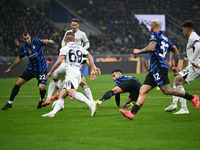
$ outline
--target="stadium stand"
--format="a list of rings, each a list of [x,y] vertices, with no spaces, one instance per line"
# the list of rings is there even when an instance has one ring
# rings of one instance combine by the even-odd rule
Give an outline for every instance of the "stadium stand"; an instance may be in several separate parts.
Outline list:
[[[148,14],[168,14],[173,17],[181,23],[186,20],[189,19],[193,20],[197,26],[197,32],[200,32],[200,23],[198,18],[199,14],[200,1],[193,0],[171,1],[153,0],[149,1],[135,0],[85,0],[69,0],[67,1],[63,1],[70,9],[103,32],[103,35],[88,35],[91,44],[90,51],[93,55],[118,54],[127,54],[132,53],[132,48],[143,48],[147,43],[149,32],[144,24],[139,22],[134,16],[135,11],[145,12]],[[1,9],[2,13],[1,17],[0,36],[1,49],[3,46],[3,51],[1,51],[0,55],[7,56],[16,56],[19,51],[20,41],[19,37],[21,33],[27,31],[32,35],[32,38],[49,38],[54,39],[56,43],[54,47],[50,46],[44,48],[45,55],[57,55],[61,40],[63,36],[63,32],[54,26],[49,18],[51,9],[53,6],[49,3],[42,4],[38,2],[37,5],[29,6],[25,4],[23,0],[1,0]],[[185,43],[175,38],[171,38],[172,41],[183,53],[185,49]],[[182,2],[186,4],[183,7]],[[176,11],[173,10],[177,7]],[[181,8],[187,6],[187,8]],[[166,34],[168,34],[167,30]]]
[[[58,53],[58,49],[62,37],[60,36],[61,34],[59,30],[45,17],[40,14],[36,13],[33,8],[31,8],[26,5],[20,0],[1,0],[1,37],[3,42],[2,46],[1,55],[6,56],[17,56],[19,52],[20,44],[21,43],[20,36],[23,32],[29,32],[33,39],[38,37],[43,39],[47,38],[48,39],[54,39],[56,43],[54,46],[55,47],[49,46],[43,48],[45,55],[57,55]]]

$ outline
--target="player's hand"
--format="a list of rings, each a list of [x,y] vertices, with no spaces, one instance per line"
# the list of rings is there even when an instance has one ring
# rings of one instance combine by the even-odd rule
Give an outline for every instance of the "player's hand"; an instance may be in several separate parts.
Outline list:
[[[173,66],[172,71],[175,77],[178,73],[178,67],[174,67]]]
[[[96,76],[97,75],[101,75],[101,71],[100,68],[96,68],[95,71]]]
[[[168,62],[168,67],[171,68],[172,64],[171,62]]]
[[[95,71],[91,71],[90,76],[90,80],[92,80],[96,79]]]
[[[133,52],[133,54],[137,55],[137,53],[138,55],[140,50],[139,49],[134,49]]]
[[[194,63],[190,63],[195,67],[200,68],[200,66],[193,62]]]
[[[48,80],[48,79],[52,74],[52,72],[49,72],[46,77],[46,80]]]
[[[5,71],[3,72],[6,74],[12,70],[10,68]]]

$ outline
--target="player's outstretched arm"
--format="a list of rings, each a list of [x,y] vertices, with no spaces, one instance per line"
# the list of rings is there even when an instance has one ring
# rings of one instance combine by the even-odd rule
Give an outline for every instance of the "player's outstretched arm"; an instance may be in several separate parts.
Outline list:
[[[133,52],[135,55],[147,53],[151,51],[155,51],[155,48],[157,44],[155,41],[151,41],[148,46],[147,46],[144,48],[140,50],[138,49],[134,49]]]
[[[58,59],[52,68],[49,72],[46,77],[47,80],[52,74],[60,65],[63,61],[65,57],[65,55],[61,55],[61,57],[60,55]]]
[[[172,71],[174,75],[174,76],[178,74],[178,68],[179,56],[179,52],[176,46],[174,46],[169,50],[172,51],[174,53],[174,57],[175,65],[172,69]]]
[[[94,57],[90,54],[89,53],[86,57],[88,58],[91,70],[90,75],[90,79],[92,80],[96,79],[95,70],[95,66],[93,58]]]
[[[13,64],[5,71],[3,72],[6,74],[11,71],[11,69],[15,67],[17,64],[21,62],[22,59],[23,58],[18,56],[15,60]]]
[[[47,39],[43,40],[43,42],[45,45],[50,44],[54,44],[54,41],[50,39],[48,39],[50,40]]]

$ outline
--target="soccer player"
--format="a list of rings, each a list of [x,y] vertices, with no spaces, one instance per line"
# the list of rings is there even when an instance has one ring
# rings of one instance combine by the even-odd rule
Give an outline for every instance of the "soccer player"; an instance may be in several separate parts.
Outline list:
[[[138,97],[140,88],[142,84],[140,82],[137,78],[130,76],[128,76],[122,75],[122,71],[120,70],[115,70],[113,71],[112,72],[112,77],[115,82],[115,86],[116,85],[112,90],[106,92],[101,99],[96,101],[96,103],[100,105],[102,103],[106,100],[111,98],[114,94],[115,95],[115,99],[116,101],[117,107],[120,107],[120,93],[124,93],[128,92],[130,93],[129,97],[125,103],[124,102],[124,106],[125,108],[127,104],[129,104],[134,101],[136,102],[136,101]]]
[[[22,85],[33,78],[35,78],[38,80],[38,84],[40,92],[40,99],[38,104],[37,107],[39,110],[42,106],[41,105],[45,96],[46,92],[45,87],[47,82],[46,78],[47,72],[46,61],[45,61],[42,49],[42,46],[48,44],[52,44],[55,42],[52,40],[47,40],[49,39],[41,40],[37,39],[31,40],[31,36],[27,33],[25,33],[22,35],[22,39],[25,44],[22,45],[19,55],[14,62],[5,72],[5,74],[9,73],[16,65],[20,63],[22,59],[26,56],[28,57],[29,61],[28,67],[26,71],[22,73],[17,82],[12,90],[11,95],[10,93],[10,98],[8,102],[2,109],[3,110],[7,110],[8,108],[12,108],[13,101],[15,97],[18,93]]]
[[[198,34],[194,31],[194,23],[190,20],[188,20],[184,22],[182,26],[184,35],[189,38],[188,41],[186,49],[188,61],[188,66],[181,71],[180,71],[178,76],[174,79],[174,82],[173,87],[176,88],[176,87],[183,91],[185,91],[184,87],[182,86],[186,83],[189,84],[193,81],[200,76],[200,38]],[[170,112],[177,109],[177,106],[178,98],[181,104],[181,109],[177,112],[173,114],[188,114],[189,112],[189,110],[187,108],[186,101],[185,99],[181,97],[173,96],[173,100],[172,103],[164,110]]]
[[[91,71],[90,76],[91,80],[96,78],[95,71],[95,67],[94,63],[93,58],[89,53],[87,50],[80,46],[75,45],[75,36],[73,32],[68,32],[65,37],[65,41],[67,45],[61,48],[60,51],[59,57],[58,59],[50,71],[47,75],[47,79],[50,75],[51,77],[52,72],[58,68],[63,61],[66,63],[66,72],[65,83],[62,89],[56,104],[52,111],[46,114],[42,115],[42,117],[53,117],[56,113],[64,108],[64,100],[68,95],[73,97],[82,102],[86,103],[90,109],[91,111],[91,116],[93,116],[96,110],[96,102],[92,101],[91,101],[87,98],[81,93],[76,91],[81,81],[81,73],[80,68],[82,67],[81,63],[83,58],[83,55],[86,55],[90,63]]]
[[[61,45],[63,48],[66,44],[65,40],[64,40],[67,33],[70,32],[74,32],[75,36],[75,44],[79,46],[83,46],[84,49],[88,49],[90,46],[89,40],[88,39],[85,33],[79,30],[79,20],[75,18],[71,19],[71,30],[66,31],[66,34],[65,32]],[[41,104],[44,106],[48,105],[51,103],[51,99],[57,99],[58,97],[58,92],[51,98],[49,97],[51,97],[56,86],[56,83],[59,79],[59,84],[61,85],[58,85],[59,89],[61,90],[63,79],[65,75],[65,69],[64,65],[60,65],[55,71],[49,86],[47,100],[43,103]],[[80,84],[84,91],[87,97],[92,101],[93,101],[93,98],[92,93],[88,85],[87,84],[85,79],[83,75],[82,78],[81,84]],[[97,74],[101,74],[100,69],[95,66],[95,70]],[[70,97],[70,99],[74,99],[72,98]]]
[[[179,52],[175,45],[173,45],[169,39],[165,36],[161,30],[161,21],[157,19],[156,19],[151,22],[151,28],[152,32],[149,38],[149,42],[148,46],[140,50],[138,49],[134,49],[133,52],[135,55],[145,53],[149,53],[150,57],[150,69],[142,86],[140,90],[139,96],[137,101],[136,103],[130,111],[126,111],[120,108],[120,112],[126,117],[132,120],[135,116],[136,114],[144,103],[148,92],[152,89],[157,86],[159,86],[162,92],[167,95],[173,95],[177,96],[182,97],[192,102],[197,110],[199,109],[199,100],[197,95],[192,96],[184,91],[182,91],[176,88],[170,88],[168,74],[168,67],[165,61],[164,60],[167,52],[170,50],[175,54],[174,59],[175,57],[175,65],[172,70],[175,73],[179,72],[177,67],[179,59]]]

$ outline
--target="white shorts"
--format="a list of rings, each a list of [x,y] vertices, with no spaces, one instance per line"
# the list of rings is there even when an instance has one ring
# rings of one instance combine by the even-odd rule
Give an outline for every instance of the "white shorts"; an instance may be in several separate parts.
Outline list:
[[[178,73],[186,80],[184,81],[188,82],[186,83],[189,84],[193,81],[200,76],[200,68],[194,67],[191,65],[188,66]]]
[[[66,67],[64,63],[60,63],[62,64],[55,70],[53,75],[55,79],[60,80],[64,80],[65,79],[66,71]]]
[[[68,89],[66,90],[73,89],[78,89],[79,85],[81,82],[81,74],[73,75],[75,74],[67,74],[65,78],[65,80],[63,88]]]

